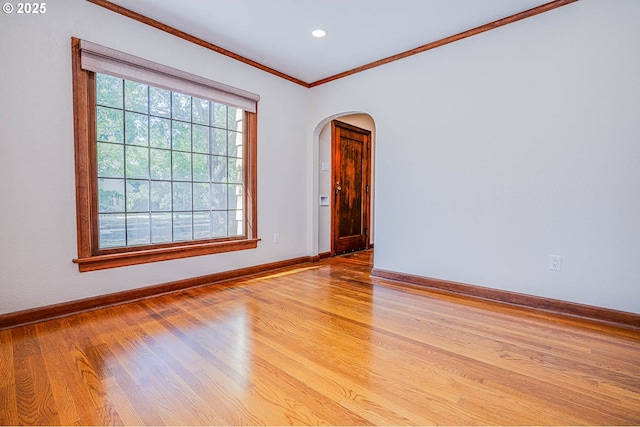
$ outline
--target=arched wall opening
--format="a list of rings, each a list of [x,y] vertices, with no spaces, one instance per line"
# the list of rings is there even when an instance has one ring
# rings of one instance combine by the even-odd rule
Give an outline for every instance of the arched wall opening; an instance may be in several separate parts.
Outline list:
[[[314,234],[313,243],[314,252],[322,256],[329,255],[331,248],[331,219],[332,207],[330,204],[332,187],[331,178],[331,121],[336,120],[371,131],[371,197],[370,234],[370,243],[374,245],[375,233],[374,223],[375,213],[375,171],[376,141],[375,122],[372,116],[364,112],[353,111],[336,114],[323,119],[316,127],[314,131],[314,207],[315,205],[313,223]],[[320,204],[321,197],[328,197],[329,205]]]

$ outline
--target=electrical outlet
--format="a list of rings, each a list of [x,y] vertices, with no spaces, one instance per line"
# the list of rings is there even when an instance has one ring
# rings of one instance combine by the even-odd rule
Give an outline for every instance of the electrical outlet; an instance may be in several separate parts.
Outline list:
[[[549,262],[549,268],[550,270],[561,271],[562,267],[562,257],[557,255],[550,255]]]
[[[276,231],[273,235],[273,242],[276,244],[278,244],[280,241],[279,233],[277,232]]]

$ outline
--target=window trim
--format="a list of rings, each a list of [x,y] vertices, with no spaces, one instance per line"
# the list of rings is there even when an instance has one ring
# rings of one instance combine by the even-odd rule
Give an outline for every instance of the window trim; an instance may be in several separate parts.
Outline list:
[[[98,249],[98,205],[95,124],[91,122],[95,115],[95,105],[90,101],[95,100],[95,72],[82,69],[81,56],[81,39],[72,38],[72,62],[76,196],[77,239],[78,257],[72,261],[77,264],[80,272],[90,271],[218,253],[256,248],[259,240],[257,232],[257,113],[245,111],[244,126],[245,140],[244,175],[245,237],[218,239],[214,241],[200,240],[165,244],[102,250]]]

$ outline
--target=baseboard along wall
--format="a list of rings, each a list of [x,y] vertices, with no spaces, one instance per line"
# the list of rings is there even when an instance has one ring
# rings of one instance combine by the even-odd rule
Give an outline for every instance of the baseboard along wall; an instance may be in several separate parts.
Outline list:
[[[197,287],[210,285],[236,279],[249,277],[295,266],[315,263],[332,256],[328,251],[314,256],[306,256],[201,276],[142,288],[77,300],[0,315],[0,330],[6,329],[72,315],[82,312],[113,306]],[[451,293],[465,297],[510,305],[563,317],[636,331],[640,331],[640,314],[625,312],[616,310],[495,289],[373,268],[371,276],[397,281],[401,284],[425,287],[441,292]]]
[[[373,268],[371,275],[380,278],[389,279],[403,283],[425,287],[438,291],[460,295],[466,297],[510,305],[570,318],[582,321],[597,323],[625,329],[640,331],[640,314],[633,313],[542,297],[523,294],[497,289],[408,274]]]
[[[10,313],[0,315],[0,330],[50,320],[83,312],[127,303],[160,295],[213,284],[273,271],[289,267],[313,263],[320,260],[319,256],[313,257],[307,256],[233,270],[156,285],[115,293],[66,302]]]

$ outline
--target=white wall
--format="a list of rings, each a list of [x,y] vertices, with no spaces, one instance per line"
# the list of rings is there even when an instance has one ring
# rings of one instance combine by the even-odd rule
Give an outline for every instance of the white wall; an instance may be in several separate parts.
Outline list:
[[[640,313],[640,24],[640,1],[616,0],[585,0],[496,30],[313,89],[312,123],[339,111],[366,111],[375,119],[377,135],[376,190],[376,268],[477,285]],[[549,254],[562,255],[563,266],[560,272],[548,270]]]
[[[0,213],[0,313],[5,313],[254,265],[311,254],[309,237],[308,164],[310,145],[306,143],[309,131],[305,126],[310,92],[303,88],[116,14],[82,0],[66,0],[48,3],[46,14],[38,16],[0,14],[0,21],[0,133],[0,195],[2,202]],[[84,273],[79,273],[72,259],[77,257],[75,207],[74,152],[70,47],[72,36],[81,38],[260,94],[258,134],[258,171],[259,235],[264,238],[257,249]],[[273,244],[273,232],[280,232],[280,244]]]
[[[331,171],[322,171],[322,163],[325,162],[331,166],[332,161],[331,144],[331,121],[328,121],[322,128],[318,137],[319,152],[318,161],[315,163],[318,171],[318,183],[319,195],[326,195],[331,201],[331,193],[334,188],[332,184]],[[375,188],[373,185],[375,174],[375,167],[372,166],[375,161],[375,124],[371,116],[364,114],[348,114],[350,115],[340,116],[336,120],[367,130],[371,131],[371,139],[372,165],[371,178],[372,182],[370,188],[372,208],[370,217],[371,223],[369,227],[370,233],[370,243],[373,244],[375,237],[374,223],[375,211],[373,207],[375,203]],[[323,253],[330,252],[331,248],[331,218],[332,206],[319,206],[319,197],[315,202],[318,210],[318,253]]]

